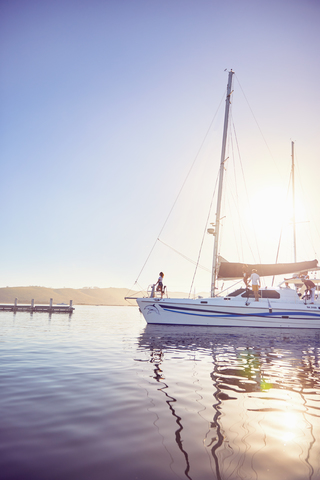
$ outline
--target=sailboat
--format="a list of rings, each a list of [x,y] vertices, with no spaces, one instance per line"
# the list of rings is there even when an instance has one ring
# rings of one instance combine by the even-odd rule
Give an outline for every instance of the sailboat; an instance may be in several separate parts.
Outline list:
[[[157,298],[153,287],[148,297],[135,299],[145,319],[148,324],[200,325],[207,326],[293,328],[320,328],[320,295],[313,304],[309,300],[301,298],[296,289],[287,287],[267,288],[259,290],[259,300],[255,301],[254,293],[248,288],[239,288],[233,292],[224,296],[215,294],[218,279],[230,280],[243,278],[244,273],[250,276],[252,269],[257,270],[260,277],[293,274],[298,275],[303,272],[317,269],[318,260],[286,264],[269,264],[245,265],[245,269],[243,263],[230,263],[225,261],[218,255],[219,247],[223,182],[225,157],[229,118],[230,99],[232,92],[232,84],[234,72],[230,69],[228,76],[221,155],[215,227],[210,231],[214,236],[213,260],[210,297],[193,299],[187,298]]]

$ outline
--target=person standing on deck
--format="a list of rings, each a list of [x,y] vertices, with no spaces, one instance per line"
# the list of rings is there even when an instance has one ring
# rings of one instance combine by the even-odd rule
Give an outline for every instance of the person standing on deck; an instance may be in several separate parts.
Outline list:
[[[259,289],[261,286],[260,276],[258,274],[256,269],[253,269],[252,272],[250,279],[252,284],[252,291],[254,292],[255,300],[255,301],[259,301],[259,292],[258,294]]]
[[[248,271],[248,267],[247,265],[243,265],[242,270],[243,280],[245,284],[246,289],[248,289],[248,284],[249,278]]]
[[[161,291],[161,298],[163,298],[164,290],[163,285],[163,281],[164,273],[162,272],[160,272],[158,280],[156,284],[155,283],[156,289],[156,291]]]

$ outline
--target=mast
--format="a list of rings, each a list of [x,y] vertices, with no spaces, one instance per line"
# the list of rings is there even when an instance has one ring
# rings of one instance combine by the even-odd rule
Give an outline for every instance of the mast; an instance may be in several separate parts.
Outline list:
[[[221,158],[219,179],[219,183],[217,205],[216,213],[215,230],[214,239],[213,262],[212,274],[211,287],[211,297],[215,297],[215,288],[218,270],[219,267],[218,262],[218,250],[220,227],[221,214],[222,192],[224,171],[225,155],[226,147],[227,135],[229,120],[229,115],[230,99],[232,84],[232,79],[234,72],[230,69],[228,76],[228,80],[225,109],[224,126],[223,136],[222,143]]]
[[[295,264],[297,262],[296,253],[296,231],[295,212],[295,192],[294,173],[294,143],[292,140],[291,144],[292,148],[292,188],[293,208],[293,242],[294,256],[294,260]]]

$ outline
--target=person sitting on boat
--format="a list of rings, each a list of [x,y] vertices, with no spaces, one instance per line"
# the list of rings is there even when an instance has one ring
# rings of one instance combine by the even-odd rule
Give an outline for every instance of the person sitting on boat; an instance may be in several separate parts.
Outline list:
[[[252,291],[254,292],[255,300],[255,301],[259,301],[259,289],[261,286],[260,276],[258,274],[256,269],[252,269],[252,273],[250,278],[252,285]]]
[[[164,289],[163,284],[164,273],[162,272],[160,272],[158,280],[156,284],[155,283],[156,289],[156,291],[160,291],[161,293],[161,298],[163,298]]]
[[[309,279],[309,276],[304,277],[306,278],[302,278],[302,280],[306,288],[306,295],[310,295],[311,303],[312,304],[314,304],[314,298],[315,294],[316,286],[313,281]]]

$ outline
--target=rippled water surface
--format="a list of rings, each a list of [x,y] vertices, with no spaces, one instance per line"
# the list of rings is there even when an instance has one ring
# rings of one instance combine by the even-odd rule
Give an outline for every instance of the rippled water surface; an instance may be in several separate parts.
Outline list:
[[[0,358],[1,362],[0,381],[0,479],[89,479],[136,479],[147,480],[195,479],[320,480],[320,330],[233,329],[214,327],[147,326],[136,307],[93,307],[77,306],[73,316],[57,314],[0,313]]]

